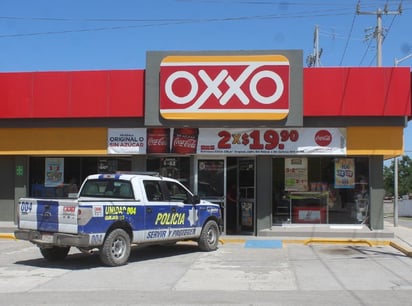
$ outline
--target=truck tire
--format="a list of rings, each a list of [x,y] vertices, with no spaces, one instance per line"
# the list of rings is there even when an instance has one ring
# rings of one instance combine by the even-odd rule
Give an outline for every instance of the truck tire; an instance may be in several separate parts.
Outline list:
[[[110,266],[120,266],[126,264],[129,258],[131,249],[130,236],[122,229],[118,228],[109,233],[102,246],[100,249],[100,258],[103,264]]]
[[[198,241],[198,245],[201,251],[213,251],[217,249],[219,240],[219,229],[218,224],[215,222],[217,221],[209,220],[205,225],[202,230],[201,234]]]
[[[40,251],[44,258],[49,261],[57,261],[65,259],[70,249],[70,247],[60,247],[55,246],[51,247],[40,247]]]

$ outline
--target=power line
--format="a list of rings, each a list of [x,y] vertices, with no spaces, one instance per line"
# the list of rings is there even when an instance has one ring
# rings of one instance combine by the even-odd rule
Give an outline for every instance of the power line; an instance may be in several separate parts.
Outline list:
[[[317,10],[309,11],[307,10],[290,13],[284,13],[263,15],[247,16],[230,17],[197,19],[195,18],[183,19],[163,18],[157,19],[113,18],[68,18],[46,17],[29,17],[7,16],[0,16],[0,19],[20,21],[20,20],[29,21],[35,21],[78,22],[165,22],[188,21],[218,21],[235,20],[269,18],[307,18],[311,17],[334,16],[347,15],[351,12],[345,12],[340,9],[325,9],[321,10]]]
[[[20,37],[44,35],[51,35],[73,33],[90,32],[114,30],[128,29],[146,27],[177,25],[199,23],[230,22],[254,20],[286,19],[295,18],[301,18],[320,17],[344,15],[348,14],[339,10],[316,10],[314,11],[309,11],[292,13],[246,16],[215,18],[193,19],[195,18],[185,19],[132,19],[92,18],[81,19],[71,18],[30,17],[0,16],[0,19],[4,19],[20,21],[25,21],[29,20],[33,21],[72,22],[133,22],[144,23],[142,24],[124,25],[114,26],[79,29],[75,29],[56,31],[52,31],[25,33],[6,34],[0,35],[0,38]]]
[[[162,26],[182,24],[186,22],[176,22],[174,23],[166,23],[139,25],[117,26],[108,27],[92,28],[85,29],[67,30],[57,31],[35,32],[30,33],[10,34],[6,34],[0,35],[0,38],[23,37],[35,36],[44,35],[53,35],[60,34],[75,33],[90,32],[94,32],[112,30],[116,30],[127,29],[147,27],[156,26]]]
[[[354,26],[355,20],[357,15],[358,14],[354,13],[350,30],[344,49],[341,60],[339,66],[341,66],[347,50],[350,38],[351,37]]]
[[[387,30],[386,29],[386,34],[388,35],[396,18],[398,15],[397,13],[396,15],[394,15],[390,24]],[[383,41],[385,40],[386,36],[384,36]]]
[[[217,18],[213,18],[197,19],[193,18],[185,19],[162,18],[158,19],[138,18],[70,18],[48,17],[31,17],[9,16],[0,16],[0,20],[23,21],[50,22],[83,22],[98,22],[111,23],[115,22],[144,23],[137,25],[133,24],[102,27],[63,30],[59,31],[50,31],[26,33],[0,34],[0,38],[45,35],[50,35],[70,33],[76,33],[102,31],[129,29],[143,27],[150,27],[172,25],[177,25],[195,23],[222,22],[229,22],[253,20],[278,19],[323,17],[342,16],[352,14],[351,4],[346,3],[326,2],[321,1],[315,2],[299,1],[295,1],[251,0],[205,0],[201,1],[197,0],[192,2],[198,3],[200,2],[222,4],[226,5],[237,4],[260,6],[267,5],[277,6],[284,11],[290,7],[299,8],[304,8],[304,11],[292,12],[284,12],[276,14],[249,16],[244,16]],[[316,8],[310,11],[307,8]],[[315,9],[320,7],[323,9]]]
[[[363,61],[365,58],[368,52],[371,45],[372,39],[371,41],[369,38],[367,47],[364,53],[358,66],[361,66]]]

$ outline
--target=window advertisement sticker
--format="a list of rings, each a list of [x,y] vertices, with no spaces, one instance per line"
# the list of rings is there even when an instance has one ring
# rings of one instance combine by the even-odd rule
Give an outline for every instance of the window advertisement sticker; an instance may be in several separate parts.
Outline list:
[[[245,128],[222,129],[207,128],[199,130],[199,138],[197,148],[197,153],[206,154],[276,154],[280,155],[289,154],[332,154],[341,155],[346,154],[346,145],[345,130],[336,128],[284,128],[280,129],[264,128],[249,129]]]
[[[141,128],[119,129],[113,128],[108,130],[107,148],[108,154],[146,154],[146,128]]]
[[[45,161],[45,187],[55,187],[60,185],[63,184],[64,180],[64,158],[46,158]]]

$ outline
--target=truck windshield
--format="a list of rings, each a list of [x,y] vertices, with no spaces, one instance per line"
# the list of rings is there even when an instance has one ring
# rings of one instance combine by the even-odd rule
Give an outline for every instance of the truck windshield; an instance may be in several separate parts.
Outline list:
[[[106,197],[124,199],[134,199],[132,187],[130,181],[117,180],[111,179],[99,179],[97,180],[88,180],[84,185],[80,193],[80,197]]]

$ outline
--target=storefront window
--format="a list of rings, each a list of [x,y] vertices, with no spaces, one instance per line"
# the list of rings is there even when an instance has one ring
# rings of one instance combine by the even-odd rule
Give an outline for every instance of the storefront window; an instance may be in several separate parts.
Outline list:
[[[369,192],[368,182],[369,167],[368,158],[359,157],[347,158],[319,157],[307,157],[303,158],[275,158],[273,164],[273,224],[294,223],[313,223],[348,224],[367,223],[369,210]],[[304,160],[299,163],[298,159]],[[303,165],[307,164],[307,169]]]
[[[158,172],[161,176],[174,178],[180,181],[192,190],[190,184],[190,157],[151,157],[147,159],[147,171]]]
[[[200,197],[206,199],[212,200],[221,199],[224,194],[224,160],[203,159],[198,161],[198,181],[197,192]]]
[[[88,175],[98,173],[107,173],[119,171],[131,171],[131,158],[109,158],[87,157],[59,157],[55,158],[37,157],[31,157],[29,161],[29,166],[30,196],[48,198],[58,197],[63,198],[76,196],[79,188],[83,181]]]

